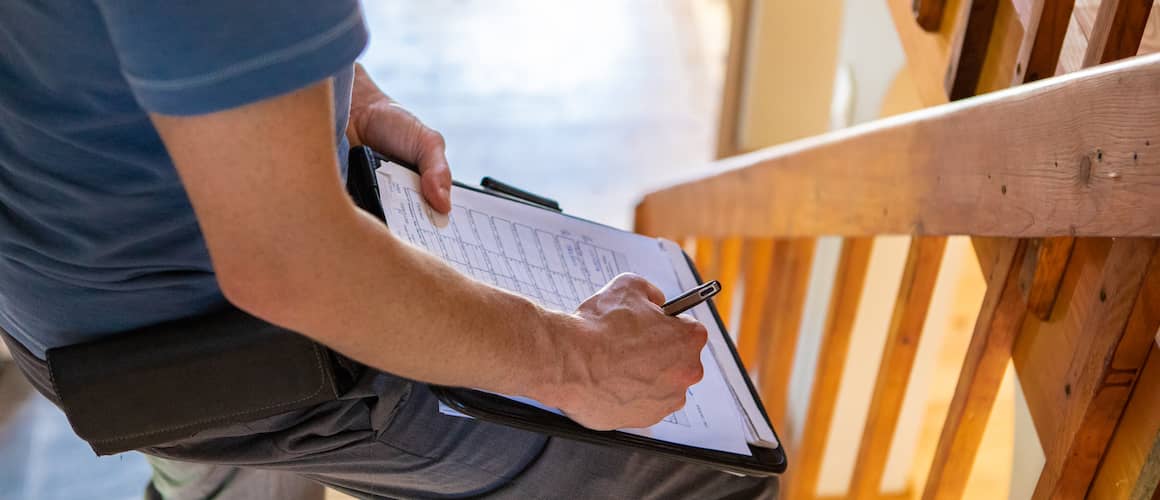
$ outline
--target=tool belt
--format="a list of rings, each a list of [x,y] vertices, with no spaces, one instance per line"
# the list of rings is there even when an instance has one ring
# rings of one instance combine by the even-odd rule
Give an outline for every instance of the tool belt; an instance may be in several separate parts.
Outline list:
[[[111,335],[95,341],[50,349],[46,355],[53,390],[75,433],[90,444],[99,456],[164,444],[192,436],[197,432],[238,422],[250,421],[336,400],[357,381],[364,367],[297,333],[274,325],[228,304],[213,313]],[[352,162],[346,187],[358,206],[382,217],[371,171],[365,171],[367,163]]]

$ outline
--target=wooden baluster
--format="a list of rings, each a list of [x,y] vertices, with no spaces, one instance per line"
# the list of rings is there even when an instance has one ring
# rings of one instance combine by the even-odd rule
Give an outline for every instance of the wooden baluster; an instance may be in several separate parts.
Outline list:
[[[718,253],[718,245],[716,240],[710,238],[699,237],[694,240],[693,260],[699,274],[703,280],[708,280],[713,279],[718,273],[719,258]]]
[[[1147,359],[1134,388],[1128,404],[1112,438],[1106,454],[1088,493],[1088,497],[1096,499],[1125,498],[1140,499],[1153,498],[1160,481],[1160,417],[1160,358],[1160,349],[1154,344],[1150,348]],[[1153,290],[1150,302],[1157,305],[1160,298]]]
[[[794,447],[794,465],[789,471],[789,479],[784,483],[788,500],[813,500],[816,489],[824,451],[829,437],[831,424],[848,353],[851,334],[861,299],[874,238],[848,238],[843,240],[823,331],[808,404],[800,441]]]
[[[1136,55],[1140,45],[1152,6],[1153,0],[1103,0],[1100,4],[1084,56],[1083,67],[1089,67]],[[1044,321],[1048,320],[1059,290],[1062,278],[1075,244],[1073,237],[1044,238],[1032,243],[1032,249],[1027,255],[1028,262],[1023,266],[1022,288],[1031,312]],[[1037,63],[1034,72],[1029,68],[1024,81],[1031,82],[1039,71],[1060,66],[1060,75],[1067,70],[1057,63],[1074,0],[1050,2],[1039,26],[1035,42],[1034,54],[1039,51],[1041,42],[1046,46],[1042,49],[1043,59]],[[1103,154],[1096,153],[1087,161],[1100,162]],[[1050,11],[1066,7],[1067,17],[1062,10]]]
[[[953,101],[974,95],[981,75],[1000,0],[963,0],[959,17],[962,26],[956,29],[953,40],[944,84],[948,98]]]
[[[933,33],[938,32],[940,27],[946,2],[946,0],[913,0],[912,8],[917,24],[925,31]]]
[[[1019,293],[1017,282],[1025,246],[1024,240],[1007,239],[1002,241],[994,255],[987,280],[987,289],[940,438],[922,496],[923,500],[946,499],[957,499],[961,497],[992,406],[1011,356],[1012,344],[1023,323],[1027,309]]]
[[[768,295],[764,308],[763,334],[767,337],[763,343],[758,380],[759,391],[768,414],[775,428],[784,427],[787,402],[787,390],[796,351],[804,305],[814,253],[815,240],[810,237],[778,241],[775,254],[780,272],[771,275],[771,291]]]
[[[713,299],[716,307],[727,329],[732,330],[734,326],[733,321],[734,300],[737,295],[741,280],[743,257],[743,240],[739,237],[730,237],[722,240],[719,245],[718,272],[717,277],[705,277],[704,280],[717,279],[722,285],[722,291]]]
[[[877,498],[880,484],[883,475],[923,330],[927,313],[937,280],[946,244],[946,237],[914,237],[911,242],[898,293],[862,437],[848,494],[848,498],[861,499]]]
[[[1057,432],[1042,437],[1045,449],[1050,451],[1033,495],[1033,499],[1078,498],[1086,494],[1141,369],[1160,325],[1160,309],[1155,301],[1155,292],[1160,286],[1160,259],[1156,258],[1157,240],[1124,238],[1115,240],[1104,264],[1097,290],[1093,289],[1086,295],[1074,294],[1072,300],[1089,301],[1089,312],[1082,324],[1068,325],[1078,329],[1080,344],[1069,350],[1073,353],[1065,377],[1069,393],[1066,407],[1058,409],[1061,424]]]
[[[739,354],[747,370],[752,374],[756,374],[760,367],[764,320],[771,279],[777,279],[774,275],[775,244],[773,239],[752,239],[746,241],[745,260],[745,293],[743,298],[741,320],[737,333]]]

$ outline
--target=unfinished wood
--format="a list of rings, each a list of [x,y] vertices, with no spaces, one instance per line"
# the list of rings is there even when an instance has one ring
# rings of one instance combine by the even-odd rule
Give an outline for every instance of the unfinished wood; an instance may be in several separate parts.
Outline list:
[[[783,266],[775,264],[775,245],[773,239],[756,239],[746,241],[745,260],[745,292],[742,305],[742,314],[739,326],[737,347],[745,367],[751,374],[755,374],[759,367],[765,317],[770,312],[766,310],[767,298],[770,292],[771,279],[775,278],[775,268],[779,274]]]
[[[1017,75],[1017,83],[1027,83],[1051,76],[1055,73],[1069,22],[1073,11],[1075,0],[1035,0],[1036,12],[1035,10],[1033,37],[1029,39],[1028,55],[1021,75]]]
[[[999,0],[964,0],[960,17],[962,27],[956,30],[956,34],[950,50],[945,85],[948,99],[953,101],[974,95],[979,81],[999,6]]]
[[[738,237],[730,237],[722,240],[719,245],[718,272],[716,276],[701,276],[706,281],[717,279],[721,283],[722,289],[713,300],[716,307],[726,328],[731,331],[734,326],[733,321],[734,299],[738,291],[742,269],[742,263],[743,239]]]
[[[1160,51],[1160,2],[1153,2],[1152,11],[1149,16],[1137,55],[1144,55]]]
[[[925,31],[930,32],[938,32],[942,21],[946,0],[913,0],[912,8],[916,23]]]
[[[1060,409],[1068,406],[1073,389],[1070,383],[1065,381],[1070,360],[1076,353],[1084,350],[1088,340],[1081,330],[1091,313],[1092,301],[1078,299],[1099,293],[1103,270],[1106,264],[1112,240],[1101,238],[1082,238],[1077,241],[1062,281],[1059,296],[1048,321],[1028,320],[1017,337],[1013,355],[1013,360],[1028,408],[1038,436],[1052,436],[1062,432]],[[1058,452],[1050,446],[1055,442],[1045,439],[1041,442],[1045,456]]]
[[[1024,37],[1024,25],[1011,1],[1000,1],[997,8],[991,35],[976,91],[980,94],[1009,88],[1016,68],[1021,42]]]
[[[1139,300],[1150,296],[1142,286],[1146,280],[1160,280],[1160,261],[1155,261],[1156,239],[1118,239],[1113,243],[1103,270],[1098,293],[1072,299],[1090,301],[1090,313],[1081,329],[1083,343],[1071,359],[1063,382],[1071,385],[1068,405],[1054,410],[1062,416],[1058,434],[1043,436],[1045,449],[1052,449],[1036,488],[1034,498],[1078,498],[1086,493],[1120,416],[1160,324],[1160,304]]]
[[[1124,8],[1133,1],[1126,2],[1106,1],[1102,3],[1092,31],[1089,36],[1089,52],[1083,63],[1084,67],[1129,57],[1136,53],[1153,0],[1148,0],[1142,9]],[[1027,253],[1031,261],[1023,268],[1029,277],[1025,294],[1032,313],[1043,320],[1047,319],[1057,295],[1064,270],[1072,251],[1074,239],[1070,237],[1059,237],[1035,242],[1035,251]],[[1109,43],[1110,36],[1134,37],[1137,44]],[[1057,61],[1044,61],[1044,67],[1057,67]],[[1069,16],[1073,8],[1068,7],[1067,12]]]
[[[772,275],[771,286],[773,290],[767,295],[764,334],[767,338],[763,346],[758,372],[758,387],[766,410],[775,428],[785,426],[785,414],[787,406],[787,390],[797,348],[800,326],[814,252],[815,240],[810,237],[791,240],[779,241],[775,254],[783,256],[781,260],[783,273]]]
[[[722,97],[718,120],[716,154],[718,159],[734,155],[740,153],[738,131],[740,122],[742,101],[742,88],[746,77],[748,53],[750,49],[751,25],[754,0],[729,0],[731,22],[729,45],[722,88]]]
[[[785,237],[827,235],[861,236],[879,234],[947,235],[952,234],[1023,237],[1068,235],[1083,236],[1146,236],[1160,234],[1160,121],[1153,119],[1160,111],[1160,55],[1148,55],[900,116],[720,161],[715,167],[728,171],[649,194],[642,200],[639,212],[654,235],[702,234],[708,236]],[[1075,120],[1075,109],[1085,109],[1084,120]]]
[[[866,500],[877,495],[893,440],[935,285],[946,245],[946,237],[921,237],[912,239],[908,253],[875,384],[848,494],[851,498]]]
[[[921,498],[925,500],[960,498],[975,457],[976,451],[1011,354],[1012,344],[1026,314],[1026,308],[1020,299],[1017,282],[1025,244],[1020,240],[1004,240],[995,255],[987,281],[987,289],[955,391]]]
[[[1143,499],[1150,498],[1149,492],[1155,490],[1160,476],[1160,349],[1152,345],[1145,365],[1134,388],[1129,402],[1110,442],[1104,460],[1101,464],[1088,494],[1089,498],[1106,499]],[[1152,291],[1153,300],[1157,300],[1156,291]]]
[[[703,280],[713,279],[712,277],[718,275],[718,268],[720,260],[718,253],[718,242],[712,238],[698,237],[694,241],[694,245],[693,260],[698,273]]]
[[[1071,237],[1033,239],[1025,256],[1026,261],[1022,267],[1020,282],[1020,288],[1028,305],[1029,311],[1042,320],[1048,320],[1062,281],[1063,274],[1071,255],[1074,241]]]
[[[843,240],[819,348],[819,352],[800,440],[795,447],[795,462],[790,480],[784,483],[788,500],[812,500],[816,491],[823,455],[826,448],[840,385],[849,349],[850,337],[860,303],[874,240],[870,238],[848,238]]]
[[[1082,66],[1087,67],[1112,61],[1137,54],[1152,7],[1153,0],[1102,0],[1094,24],[1088,38],[1088,43]]]
[[[950,44],[960,5],[962,0],[947,0],[939,30],[933,33],[925,31],[914,21],[911,0],[887,0],[892,20],[906,55],[906,64],[913,76],[917,90],[926,106],[948,102],[942,77],[947,67],[948,53],[947,48]],[[926,75],[935,75],[928,79]]]

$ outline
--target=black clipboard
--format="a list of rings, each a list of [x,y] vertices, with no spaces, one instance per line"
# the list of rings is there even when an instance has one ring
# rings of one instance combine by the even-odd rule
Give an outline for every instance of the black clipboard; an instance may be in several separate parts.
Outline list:
[[[467,388],[431,386],[433,393],[445,404],[457,411],[475,418],[531,431],[595,444],[628,448],[706,466],[735,474],[751,476],[770,476],[783,473],[788,465],[783,444],[776,449],[749,445],[752,456],[743,455],[673,443],[616,431],[597,431],[586,428],[566,417],[487,392]],[[414,167],[382,155],[362,145],[349,150],[347,189],[358,206],[385,222],[375,171],[380,161],[389,161],[417,171]],[[595,224],[600,224],[563,213],[555,201],[485,177],[479,188],[454,181],[455,186],[525,204]],[[742,368],[741,374],[763,417],[781,443],[747,371]],[[741,366],[741,359],[729,335],[725,334],[724,339],[736,363]],[[722,334],[726,331],[715,305],[709,300],[710,309]],[[697,282],[702,284],[702,279],[687,253],[685,258]]]

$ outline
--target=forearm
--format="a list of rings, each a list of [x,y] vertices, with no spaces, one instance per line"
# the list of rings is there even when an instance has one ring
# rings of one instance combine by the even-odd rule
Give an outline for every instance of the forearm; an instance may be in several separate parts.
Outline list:
[[[561,377],[552,327],[575,320],[570,316],[546,311],[524,298],[472,280],[433,257],[393,237],[382,223],[352,208],[355,213],[327,226],[324,233],[303,238],[292,255],[295,261],[260,299],[240,304],[278,324],[306,334],[365,364],[405,377],[430,383],[474,387],[555,402]]]

